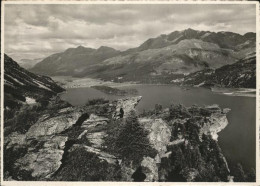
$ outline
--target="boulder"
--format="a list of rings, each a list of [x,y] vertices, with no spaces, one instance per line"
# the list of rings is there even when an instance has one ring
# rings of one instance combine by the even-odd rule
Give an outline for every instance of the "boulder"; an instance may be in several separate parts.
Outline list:
[[[82,113],[76,110],[77,111],[74,111],[64,114],[61,113],[60,115],[54,117],[50,117],[44,120],[40,119],[32,126],[30,128],[26,134],[27,138],[36,138],[40,136],[44,136],[58,134],[64,131],[69,128],[76,123],[79,118],[82,114]]]
[[[61,164],[62,157],[64,152],[65,144],[68,138],[64,136],[49,136],[47,137],[39,138],[38,141],[44,143],[38,151],[34,149],[29,149],[27,154],[16,161],[15,166],[20,171],[27,171],[31,173],[31,176],[39,180],[45,179],[48,178],[56,172],[59,168]]]

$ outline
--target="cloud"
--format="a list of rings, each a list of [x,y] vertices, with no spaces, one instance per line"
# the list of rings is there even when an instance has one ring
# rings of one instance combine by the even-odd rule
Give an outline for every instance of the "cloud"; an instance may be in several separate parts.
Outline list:
[[[76,47],[79,45],[96,48],[102,45],[113,47],[119,50],[124,50],[132,47],[136,47],[149,38],[179,30],[190,28],[201,30],[218,31],[229,31],[243,34],[247,32],[256,32],[255,24],[256,20],[255,16],[255,5],[245,4],[213,4],[170,4],[162,5],[154,4],[147,5],[123,4],[118,4],[103,5],[101,4],[83,5],[45,4],[7,4],[5,7],[5,52],[13,57],[18,61],[23,58],[41,58],[54,53],[63,51],[70,47]]]

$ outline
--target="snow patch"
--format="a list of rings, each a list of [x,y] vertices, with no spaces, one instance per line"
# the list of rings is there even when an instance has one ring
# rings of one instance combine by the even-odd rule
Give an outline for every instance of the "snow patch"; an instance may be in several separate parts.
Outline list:
[[[183,82],[184,80],[184,78],[179,78],[181,79],[176,79],[171,81],[171,82],[176,83]]]
[[[204,85],[205,83],[205,81],[203,81],[203,82],[197,85],[194,85],[194,87],[200,87]]]
[[[51,89],[43,85],[39,82],[35,80],[33,80],[40,88],[47,89],[47,90],[52,91]]]
[[[26,97],[26,103],[29,104],[35,104],[36,102],[36,100],[32,98],[28,97]]]
[[[24,85],[25,84],[21,82],[15,78],[6,74],[4,75],[6,75],[12,79],[16,82],[20,84],[20,85]]]

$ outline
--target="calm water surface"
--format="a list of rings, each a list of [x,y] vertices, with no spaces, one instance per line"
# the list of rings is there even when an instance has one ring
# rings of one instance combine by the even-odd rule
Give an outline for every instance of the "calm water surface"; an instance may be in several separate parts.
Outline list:
[[[219,143],[226,158],[230,166],[240,162],[246,171],[251,168],[255,168],[256,160],[255,150],[256,144],[256,98],[252,97],[230,96],[214,93],[207,89],[203,88],[192,88],[188,90],[185,90],[180,87],[169,85],[134,85],[132,86],[123,88],[134,88],[138,90],[138,94],[143,97],[136,109],[142,113],[143,109],[148,110],[154,108],[154,105],[160,103],[163,107],[167,107],[172,103],[176,104],[180,103],[186,106],[190,106],[196,104],[201,106],[205,105],[216,104],[223,108],[229,108],[232,110],[227,114],[229,125],[224,130],[219,133]],[[62,94],[61,98],[67,101],[73,105],[83,105],[90,99],[103,97],[109,100],[114,100],[122,97],[123,96],[108,95],[92,88],[75,88],[71,89],[68,89],[67,92]]]

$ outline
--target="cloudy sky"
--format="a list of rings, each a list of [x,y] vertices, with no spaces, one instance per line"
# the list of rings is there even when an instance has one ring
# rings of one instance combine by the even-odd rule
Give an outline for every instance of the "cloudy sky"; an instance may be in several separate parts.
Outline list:
[[[51,54],[63,51],[68,48],[75,47],[81,45],[87,47],[97,48],[101,46],[109,46],[119,50],[124,50],[132,47],[136,47],[149,38],[172,32],[176,30],[181,30],[191,28],[199,30],[220,31],[229,31],[243,34],[247,32],[255,32],[255,5],[217,5],[192,5],[188,4],[184,5],[179,5],[175,4],[169,5],[96,5],[56,5],[26,5],[10,4],[5,6],[5,52],[16,60],[27,58],[32,59],[45,57]]]

